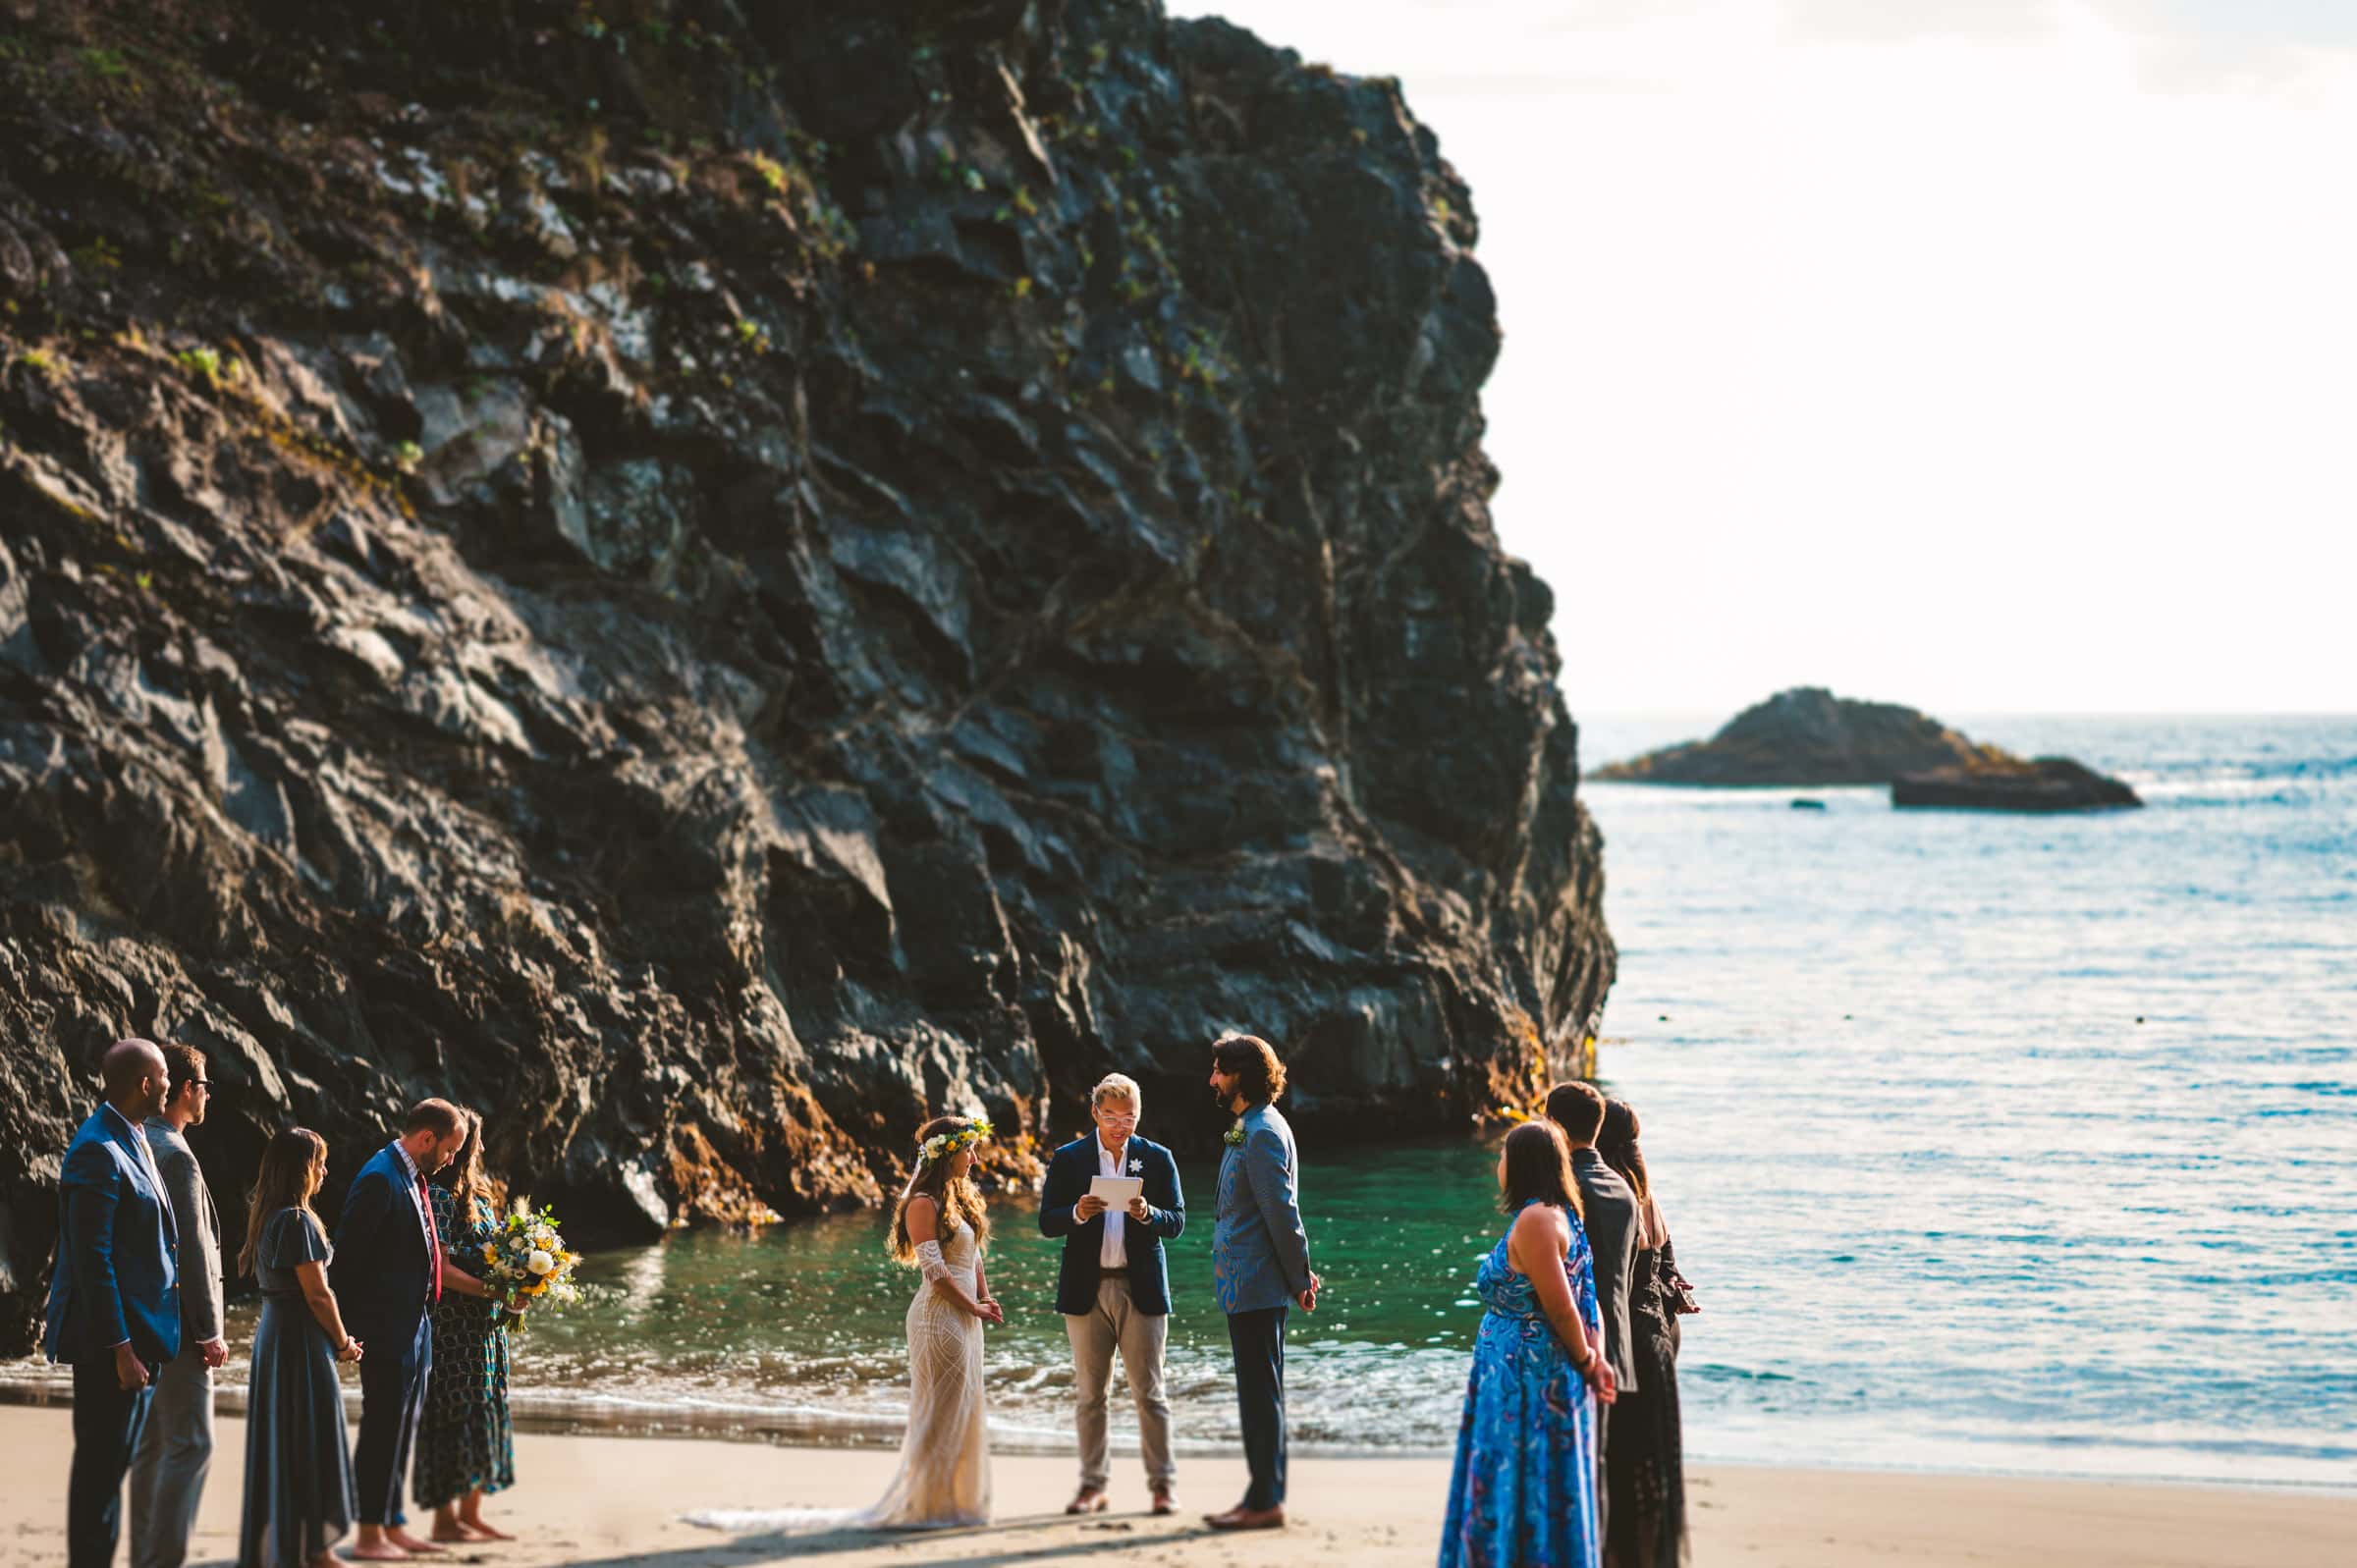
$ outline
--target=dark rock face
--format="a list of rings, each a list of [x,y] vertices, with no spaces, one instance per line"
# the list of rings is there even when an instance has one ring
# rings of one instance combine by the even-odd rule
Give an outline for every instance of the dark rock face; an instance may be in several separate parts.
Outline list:
[[[971,1106],[993,1116],[1012,1175],[1109,1068],[1135,1073],[1183,1135],[1213,1032],[1251,1026],[1288,1049],[1305,1122],[1362,1136],[1464,1124],[1566,1071],[1613,977],[1597,833],[1576,795],[1576,734],[1558,693],[1548,591],[1494,539],[1477,394],[1499,343],[1467,194],[1389,82],[1339,79],[1219,23],[1169,25],[1154,4],[637,4],[611,23],[567,0],[44,4],[0,30],[0,1350],[27,1347],[53,1241],[56,1166],[109,1039],[131,1032],[203,1047],[219,1093],[195,1143],[232,1214],[269,1129],[299,1119],[331,1141],[328,1206],[409,1099],[440,1092],[489,1110],[494,1167],[585,1222],[634,1227],[878,1200],[929,1111]]]
[[[1901,777],[1891,784],[1891,801],[1897,807],[1950,808],[2039,813],[2137,808],[2144,804],[2129,784],[2096,772],[2069,758],[2047,757],[2007,768],[1948,769]]]
[[[1998,748],[1980,745],[1918,711],[1898,705],[1837,698],[1825,688],[1803,687],[1786,690],[1739,714],[1708,740],[1683,743],[1594,770],[1593,778],[1627,782],[1691,784],[1814,786],[1889,783],[1899,775],[1948,767],[2002,766],[2017,761]]]

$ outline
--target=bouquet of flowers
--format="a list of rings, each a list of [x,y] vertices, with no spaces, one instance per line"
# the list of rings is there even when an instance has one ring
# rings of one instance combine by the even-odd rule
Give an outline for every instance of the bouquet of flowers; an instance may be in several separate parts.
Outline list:
[[[544,1207],[535,1214],[519,1205],[507,1217],[503,1232],[482,1247],[488,1280],[500,1305],[521,1323],[521,1310],[526,1302],[568,1307],[578,1302],[581,1293],[571,1277],[579,1257],[565,1246],[551,1208]]]

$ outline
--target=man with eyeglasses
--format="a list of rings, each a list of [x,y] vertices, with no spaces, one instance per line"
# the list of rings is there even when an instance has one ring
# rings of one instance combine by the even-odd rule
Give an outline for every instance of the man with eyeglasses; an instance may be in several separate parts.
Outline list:
[[[1186,1217],[1176,1162],[1168,1149],[1134,1134],[1143,1095],[1134,1080],[1116,1072],[1098,1083],[1090,1100],[1095,1131],[1059,1149],[1049,1163],[1041,1196],[1040,1228],[1065,1243],[1057,1289],[1057,1309],[1064,1314],[1075,1363],[1081,1480],[1068,1514],[1105,1512],[1109,1478],[1108,1395],[1113,1356],[1118,1348],[1137,1409],[1153,1515],[1168,1515],[1178,1510],[1164,1368],[1170,1301],[1163,1243],[1181,1234]],[[1141,1182],[1125,1208],[1113,1208],[1089,1190],[1097,1176]]]
[[[210,1087],[203,1054],[192,1047],[177,1044],[163,1047],[169,1079],[164,1108],[142,1124],[148,1146],[179,1226],[180,1309],[183,1351],[156,1371],[152,1403],[135,1451],[130,1474],[131,1561],[134,1568],[182,1568],[214,1445],[214,1371],[227,1360],[223,1329],[223,1286],[218,1213],[185,1133],[205,1118]]]

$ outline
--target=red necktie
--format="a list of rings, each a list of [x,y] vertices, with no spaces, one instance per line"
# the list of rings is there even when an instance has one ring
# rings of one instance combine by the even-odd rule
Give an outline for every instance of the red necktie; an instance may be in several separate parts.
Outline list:
[[[417,1178],[418,1197],[425,1221],[426,1236],[433,1264],[432,1302],[438,1304],[442,1286],[442,1250],[439,1245],[438,1233],[433,1217],[427,1181],[421,1170]]]

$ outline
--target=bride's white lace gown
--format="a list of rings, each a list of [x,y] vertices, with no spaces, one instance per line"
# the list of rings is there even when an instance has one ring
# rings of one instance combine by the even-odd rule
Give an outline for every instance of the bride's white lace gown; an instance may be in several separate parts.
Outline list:
[[[977,1294],[975,1234],[961,1224],[942,1243],[919,1246],[919,1265],[925,1274],[905,1317],[910,1372],[909,1415],[900,1469],[880,1501],[861,1520],[879,1529],[981,1524],[988,1520],[991,1488],[986,1434],[982,1321],[932,1287],[934,1279],[946,1271],[970,1299]]]
[[[909,1413],[899,1469],[880,1500],[868,1509],[713,1510],[688,1515],[688,1522],[740,1533],[767,1530],[807,1531],[842,1528],[915,1529],[983,1524],[988,1521],[991,1491],[983,1383],[983,1322],[934,1288],[935,1278],[952,1276],[970,1300],[977,1295],[975,1233],[959,1226],[944,1242],[920,1244],[917,1258],[923,1274],[905,1318],[910,1373]]]

